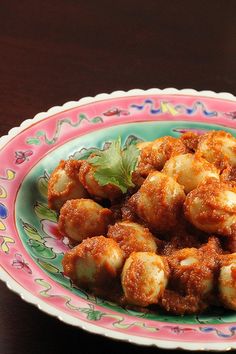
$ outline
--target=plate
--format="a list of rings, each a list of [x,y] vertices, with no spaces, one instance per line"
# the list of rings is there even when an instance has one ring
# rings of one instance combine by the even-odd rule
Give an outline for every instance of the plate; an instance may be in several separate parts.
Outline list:
[[[92,296],[72,286],[71,282],[63,276],[61,262],[63,254],[68,247],[58,233],[55,213],[48,209],[46,196],[48,176],[61,159],[65,159],[71,156],[78,158],[88,155],[92,148],[101,148],[108,140],[121,136],[123,144],[138,139],[149,140],[165,135],[179,136],[185,131],[195,131],[202,133],[213,129],[217,130],[224,129],[236,136],[236,97],[227,93],[216,93],[209,91],[198,92],[190,89],[180,90],[171,89],[159,90],[160,89],[121,91],[84,98],[77,102],[69,102],[61,107],[53,107],[49,111],[36,115],[33,119],[24,121],[20,127],[12,129],[7,136],[0,138],[0,278],[7,283],[8,287],[18,293],[25,300],[38,306],[39,309],[57,317],[67,323],[104,336],[144,345],[153,345],[163,348],[178,348],[196,350],[219,350],[236,349],[236,314],[227,310],[196,316],[173,316],[160,312],[156,314],[146,314],[136,311],[126,310],[113,303]]]

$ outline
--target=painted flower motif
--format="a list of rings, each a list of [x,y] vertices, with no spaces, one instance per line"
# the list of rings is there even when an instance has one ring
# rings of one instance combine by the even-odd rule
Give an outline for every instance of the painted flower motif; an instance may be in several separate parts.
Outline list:
[[[45,220],[41,220],[42,229],[47,236],[45,237],[44,238],[44,243],[46,247],[50,248],[56,253],[65,253],[68,249],[68,247],[67,240],[63,238],[58,229],[58,227],[57,223],[44,219]]]
[[[176,335],[181,334],[187,332],[197,331],[195,330],[197,329],[186,327],[187,328],[183,328],[178,326],[173,326],[169,325],[171,326],[163,326],[163,328],[165,328],[169,330],[173,333],[178,334]]]
[[[12,262],[12,266],[16,269],[19,269],[24,271],[29,274],[32,274],[32,271],[28,264],[23,258],[21,254],[17,253],[15,254],[15,258]]]

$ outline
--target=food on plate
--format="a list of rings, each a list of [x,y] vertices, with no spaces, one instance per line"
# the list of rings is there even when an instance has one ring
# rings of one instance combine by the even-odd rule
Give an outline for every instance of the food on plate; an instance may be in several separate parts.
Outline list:
[[[111,281],[115,279],[121,272],[124,261],[124,256],[122,251],[116,242],[112,239],[101,236],[88,238],[65,254],[63,261],[64,273],[68,276],[78,285],[87,289],[93,289],[106,286],[111,287]]]
[[[52,173],[49,181],[48,202],[50,207],[58,211],[58,227],[61,234],[69,239],[69,249],[65,254],[62,261],[65,276],[69,277],[74,284],[97,295],[135,309],[138,307],[153,311],[160,308],[175,315],[198,314],[212,306],[219,306],[236,310],[236,164],[235,137],[223,131],[212,131],[202,135],[191,133],[184,133],[180,138],[164,137],[151,141],[126,144],[122,147],[120,138],[104,145],[104,150],[93,150],[89,157],[80,161],[70,160],[61,162]]]
[[[232,236],[236,234],[236,184],[214,181],[209,182],[211,183],[202,184],[188,194],[184,203],[185,215],[188,220],[199,229],[211,233],[216,233],[225,236]]]
[[[82,183],[92,196],[113,200],[120,196],[128,190],[128,188],[134,187],[134,184],[132,180],[132,174],[136,167],[138,156],[138,149],[133,145],[128,146],[126,149],[122,149],[121,144],[121,140],[119,137],[117,140],[112,142],[108,148],[102,151],[98,151],[90,156],[86,162],[83,162],[85,168],[82,167],[80,174],[80,179]]]
[[[79,171],[81,166],[81,162],[76,160],[68,160],[66,161],[62,160],[52,173],[49,180],[48,187],[48,203],[50,208],[55,210],[59,210],[66,201],[71,199],[78,198],[86,198],[88,195],[86,190],[81,183],[79,179]]]
[[[122,287],[124,291],[125,300],[130,304],[136,305],[140,306],[145,307],[151,304],[156,304],[163,293],[168,281],[168,276],[169,270],[168,265],[165,259],[152,252],[134,252],[126,259],[122,272],[121,279]]]
[[[126,258],[133,252],[157,252],[157,247],[158,241],[160,242],[157,238],[153,236],[149,230],[143,226],[137,223],[129,221],[121,221],[114,224],[115,225],[110,225],[108,231],[107,236],[114,239],[117,242],[124,253]]]
[[[231,310],[236,310],[236,253],[232,253],[234,254],[229,254],[222,256],[221,261],[220,273],[219,278],[219,289],[222,302],[226,308],[233,309]]]
[[[167,311],[178,314],[188,314],[200,312],[208,307],[213,300],[212,298],[212,294],[216,286],[215,276],[218,269],[218,264],[222,250],[219,243],[218,239],[214,237],[210,237],[207,243],[198,248],[184,248],[172,253],[168,258],[169,266],[171,270],[170,285],[169,289],[163,293],[161,301],[161,306]]]
[[[140,219],[144,221],[148,227],[157,231],[167,231],[173,228],[177,224],[183,203],[185,199],[185,194],[182,186],[176,182],[173,178],[168,176],[160,172],[156,171],[150,173],[140,188],[130,199],[130,203],[131,207]]]
[[[85,238],[102,234],[106,234],[108,226],[112,219],[112,212],[108,208],[104,208],[100,205],[94,201],[90,199],[84,199],[76,199],[68,200],[63,206],[60,211],[59,219],[58,224],[59,231],[73,241],[81,242]]]
[[[189,193],[192,190],[196,188],[201,182],[208,180],[212,178],[218,180],[219,180],[219,172],[214,165],[210,163],[206,160],[197,154],[188,153],[183,155],[178,155],[171,158],[166,162],[162,171],[165,174],[169,176],[174,178],[179,184],[184,186],[185,193]]]
[[[197,149],[200,137],[198,134],[190,131],[188,131],[181,135],[180,139],[182,142],[186,147],[188,152],[190,152],[194,153]]]
[[[166,136],[157,139],[152,142],[144,143],[139,144],[138,148],[140,149],[140,156],[139,160],[138,169],[139,173],[143,176],[147,176],[151,172],[157,170],[161,170],[163,167],[166,161],[172,157],[177,155],[186,153],[187,149],[183,142],[179,139],[170,136]]]
[[[104,186],[99,184],[95,178],[94,174],[95,174],[96,170],[93,166],[86,161],[83,161],[80,169],[79,176],[80,182],[89,193],[98,199],[105,199],[114,200],[121,196],[122,194],[121,190],[115,185],[111,183],[104,185]]]
[[[216,165],[216,167],[223,169],[229,164],[234,167],[236,167],[236,139],[231,134],[224,131],[212,131],[206,134],[205,134],[200,137],[197,149],[206,160]]]

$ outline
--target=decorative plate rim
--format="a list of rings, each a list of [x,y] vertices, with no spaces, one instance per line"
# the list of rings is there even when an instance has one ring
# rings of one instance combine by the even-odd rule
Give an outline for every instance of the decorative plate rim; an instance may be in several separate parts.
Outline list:
[[[0,138],[0,149],[12,138],[25,129],[35,123],[40,121],[51,116],[65,111],[74,108],[88,104],[108,99],[135,96],[141,96],[145,94],[162,95],[188,95],[200,97],[216,98],[221,99],[227,100],[236,101],[236,96],[230,93],[226,92],[221,92],[217,93],[210,90],[206,90],[198,91],[194,89],[187,88],[185,89],[167,88],[163,89],[155,88],[151,88],[146,90],[140,89],[132,89],[128,91],[117,90],[110,93],[101,93],[94,96],[87,96],[80,99],[76,101],[69,101],[60,106],[54,106],[50,108],[46,111],[37,113],[33,118],[27,119],[22,122],[19,127],[14,127],[10,129],[8,133]]]
[[[165,349],[206,350],[218,351],[236,349],[236,343],[230,346],[225,343],[217,343],[211,342],[197,343],[192,341],[188,342],[181,342],[176,340],[170,341],[166,341],[162,339],[157,339],[134,336],[94,325],[69,315],[43,301],[32,294],[22,286],[5,271],[0,264],[0,280],[6,283],[7,287],[19,295],[25,301],[36,306],[45,313],[56,317],[63,322],[78,327],[91,333],[103,335],[112,339],[117,339],[140,345],[153,345],[160,348]],[[236,102],[236,97],[230,93],[224,92],[217,93],[213,91],[207,90],[198,91],[193,89],[184,89],[168,88],[164,89],[152,88],[146,90],[138,89],[134,89],[127,91],[115,91],[111,93],[102,93],[93,97],[89,96],[76,101],[69,101],[61,106],[53,106],[45,112],[41,112],[35,115],[34,118],[24,120],[20,125],[9,130],[8,134],[0,137],[0,150],[13,138],[33,124],[56,114],[85,105],[109,99],[147,95],[185,95],[228,100]]]

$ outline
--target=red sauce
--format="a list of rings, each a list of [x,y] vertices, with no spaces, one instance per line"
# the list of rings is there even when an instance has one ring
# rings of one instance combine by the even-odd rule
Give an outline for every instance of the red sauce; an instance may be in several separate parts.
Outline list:
[[[141,150],[139,165],[133,176],[133,180],[137,188],[122,197],[113,186],[108,185],[102,190],[110,201],[110,207],[104,211],[95,233],[87,237],[103,234],[102,238],[109,237],[110,241],[120,245],[125,259],[134,251],[148,252],[148,243],[143,242],[140,250],[134,237],[127,232],[121,231],[115,222],[120,221],[130,221],[138,223],[144,227],[148,227],[147,231],[154,239],[157,245],[157,253],[164,259],[169,270],[169,280],[166,288],[157,301],[157,305],[168,312],[179,315],[200,313],[210,306],[217,304],[224,306],[218,294],[218,278],[221,267],[229,265],[236,258],[230,254],[236,252],[236,224],[231,227],[231,233],[226,236],[220,236],[221,229],[217,235],[208,234],[195,228],[191,223],[191,217],[188,210],[188,206],[195,196],[196,190],[189,193],[186,202],[184,193],[170,205],[165,199],[170,187],[167,181],[168,177],[164,175],[156,185],[147,184],[150,174],[159,170],[163,167],[163,162],[176,155],[187,153],[194,153],[198,148],[199,141],[203,141],[206,138],[193,133],[186,133],[179,139],[164,136],[159,151],[161,156],[155,156],[152,144],[148,145]],[[102,270],[98,270],[97,280],[93,286],[84,280],[83,286],[95,295],[117,302],[122,306],[128,306],[143,311],[153,311],[153,305],[149,306],[148,294],[142,294],[139,284],[141,276],[144,272],[144,264],[140,261],[130,273],[124,284],[127,291],[131,292],[137,300],[138,304],[130,304],[125,297],[121,284],[121,269],[117,272],[107,262]],[[201,211],[198,217],[199,223],[218,222],[224,220],[224,214],[217,213],[217,204],[214,198],[216,192],[220,193],[222,186],[227,186],[227,190],[235,192],[236,180],[236,169],[229,165],[228,161],[220,152],[214,161],[216,167],[221,170],[221,182],[204,183],[197,189],[208,208]],[[76,285],[77,281],[76,268],[76,261],[89,251],[90,255],[96,259],[102,258],[106,250],[103,243],[92,237],[65,254],[63,261],[64,272]],[[94,180],[92,167],[85,161],[77,166],[71,166],[70,176],[77,178],[78,168],[80,172],[80,181],[95,200],[99,196],[94,195],[87,182],[86,178],[89,174],[93,186],[96,190],[96,181]],[[71,218],[71,222],[79,222],[83,224],[90,217],[85,212],[79,215],[73,214],[68,209],[62,219]],[[151,201],[148,216],[144,205],[138,202],[141,194]],[[208,145],[217,153],[219,147],[211,140]],[[232,278],[236,283],[236,265],[231,268]],[[107,228],[100,229],[105,220],[110,226],[107,234]],[[74,209],[73,202],[70,207]],[[64,232],[62,224],[61,231]]]

